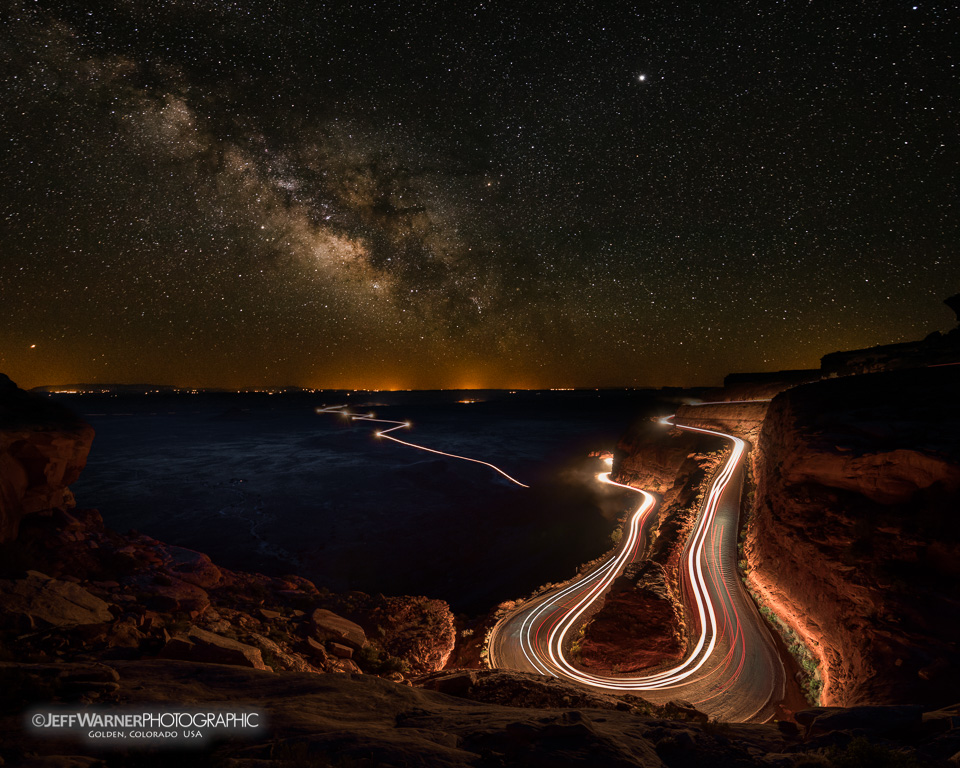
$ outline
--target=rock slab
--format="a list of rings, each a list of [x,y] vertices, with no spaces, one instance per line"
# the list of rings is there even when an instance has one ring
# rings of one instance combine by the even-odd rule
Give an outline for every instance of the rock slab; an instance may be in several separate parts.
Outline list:
[[[186,635],[175,637],[169,640],[160,653],[161,658],[246,667],[262,670],[269,670],[263,659],[260,649],[220,635],[197,628],[192,628]]]
[[[25,579],[9,580],[0,580],[0,622],[7,626],[34,627],[63,627],[110,622],[113,617],[106,602],[75,583],[57,580],[36,571],[29,571]]]

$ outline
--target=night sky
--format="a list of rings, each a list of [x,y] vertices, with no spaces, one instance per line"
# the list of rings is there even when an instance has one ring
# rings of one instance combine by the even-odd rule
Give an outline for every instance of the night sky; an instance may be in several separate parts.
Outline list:
[[[366,2],[120,0],[113,2],[3,2],[0,49],[0,368],[22,386],[74,382],[150,382],[197,386],[286,385],[379,388],[604,386],[718,383],[726,372],[815,366],[826,352],[918,338],[953,324],[942,299],[960,289],[958,206],[958,27],[953,4],[800,1],[719,3]]]

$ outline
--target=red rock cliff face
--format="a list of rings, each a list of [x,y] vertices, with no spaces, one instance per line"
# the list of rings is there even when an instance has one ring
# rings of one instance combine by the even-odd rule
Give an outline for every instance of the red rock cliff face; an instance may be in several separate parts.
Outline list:
[[[85,465],[94,435],[94,429],[57,405],[19,390],[6,376],[0,374],[0,543],[16,538],[21,519],[26,515],[48,509],[73,507],[75,503],[68,486],[76,481]]]
[[[682,483],[677,481],[685,462],[697,451],[714,449],[723,445],[721,439],[714,442],[697,434],[681,431],[656,422],[646,421],[633,426],[619,441],[615,453],[614,476],[617,481],[664,496],[666,502],[672,501],[667,496],[678,491]]]
[[[746,440],[755,445],[760,433],[760,429],[769,406],[769,402],[732,402],[728,403],[712,403],[701,405],[684,405],[678,409],[675,421],[679,424],[724,431]]]
[[[960,687],[960,521],[960,443],[955,433],[960,420],[960,369],[940,368],[859,376],[825,381],[789,390],[773,400],[759,440],[755,517],[745,545],[752,587],[803,636],[821,661],[824,705],[844,705],[912,701],[928,703],[951,701]]]

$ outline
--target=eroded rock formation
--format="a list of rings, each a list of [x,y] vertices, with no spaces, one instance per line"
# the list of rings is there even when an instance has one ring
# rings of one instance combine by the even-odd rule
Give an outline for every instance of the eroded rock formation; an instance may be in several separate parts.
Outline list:
[[[230,738],[205,751],[198,747],[159,755],[146,751],[142,743],[113,747],[108,754],[108,765],[130,767],[177,761],[187,765],[214,764],[253,768],[291,768],[304,765],[411,766],[452,768],[486,766],[610,766],[614,768],[677,768],[681,766],[891,766],[950,765],[960,738],[957,707],[922,713],[915,707],[874,707],[845,710],[817,709],[796,713],[800,726],[790,723],[751,725],[707,723],[701,714],[678,703],[656,708],[635,697],[607,695],[552,678],[498,671],[446,673],[424,681],[433,691],[400,685],[373,676],[272,673],[251,668],[162,660],[88,664],[0,663],[0,731],[5,734],[0,750],[5,765],[86,766],[99,764],[103,746],[33,736],[24,729],[22,712],[35,703],[111,702],[135,710],[151,705],[202,709],[219,708],[227,701],[264,711],[270,728],[249,738]]]
[[[25,515],[53,508],[69,508],[76,505],[68,486],[76,480],[85,465],[94,435],[94,429],[60,405],[22,391],[4,374],[0,374],[0,543],[16,538],[20,522]]]
[[[723,445],[723,440],[674,429],[658,422],[646,420],[636,423],[619,441],[615,451],[614,474],[617,481],[664,496],[664,501],[671,501],[670,496],[678,493],[683,484],[684,465],[693,454],[705,450],[715,450]]]
[[[217,566],[204,554],[168,545],[136,532],[122,536],[106,528],[96,510],[56,510],[27,517],[16,542],[8,543],[7,579],[0,580],[0,627],[9,630],[0,640],[20,657],[51,656],[68,659],[149,658],[158,654],[173,658],[269,667],[276,670],[421,673],[440,669],[452,651],[455,638],[453,617],[446,602],[419,597],[389,597],[351,593],[345,597],[322,591],[306,579],[292,575],[279,578],[233,571]],[[22,638],[23,631],[33,628],[40,630]],[[25,566],[40,572],[17,572]]]
[[[628,565],[621,576],[616,579],[604,599],[603,606],[588,626],[581,645],[580,661],[584,667],[628,673],[652,668],[681,659],[685,646],[681,628],[683,624],[676,594],[670,587],[665,570],[658,562],[648,561]]]
[[[684,405],[679,408],[676,415],[676,423],[685,425],[703,428],[720,430],[749,441],[752,445],[756,444],[769,403],[765,402],[721,402],[698,405]]]
[[[801,370],[785,370],[770,372],[749,372],[728,374],[724,379],[723,388],[705,393],[703,400],[708,401],[739,401],[755,399],[770,399],[788,388],[820,379],[823,373],[818,369],[803,369]]]
[[[826,380],[784,392],[772,402],[760,439],[755,516],[745,546],[750,583],[777,613],[787,618],[821,660],[824,704],[842,704],[901,702],[947,703],[960,691],[960,516],[960,441],[955,430],[960,422],[960,368],[942,367]]]

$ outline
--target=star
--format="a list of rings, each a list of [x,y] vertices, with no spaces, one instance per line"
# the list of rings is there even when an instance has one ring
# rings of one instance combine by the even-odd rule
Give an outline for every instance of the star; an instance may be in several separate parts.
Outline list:
[[[785,28],[775,16],[699,10],[692,4],[654,4],[592,34],[595,13],[544,13],[563,46],[539,48],[540,24],[474,18],[466,6],[412,1],[369,19],[361,3],[334,3],[322,14],[292,0],[234,0],[243,38],[240,55],[219,61],[237,42],[220,15],[163,15],[163,35],[142,32],[157,23],[156,2],[127,0],[120,10],[88,17],[75,2],[39,1],[43,14],[20,14],[0,27],[4,64],[17,77],[0,77],[0,122],[21,125],[0,163],[0,215],[5,235],[0,255],[0,297],[15,326],[0,323],[0,369],[23,387],[77,381],[165,381],[188,387],[307,386],[455,386],[481,379],[501,386],[709,384],[734,369],[815,367],[827,351],[922,336],[943,321],[939,297],[945,285],[960,285],[960,260],[950,258],[957,213],[951,196],[950,129],[960,114],[933,41],[902,20],[921,0],[839,26],[831,15],[803,14]],[[830,87],[792,74],[784,46],[819,64],[834,62]],[[404,40],[404,78],[377,78],[395,64],[391,46],[370,46],[379,36]],[[467,82],[435,41],[449,36],[474,68]],[[295,12],[303,27],[270,24],[266,4]],[[41,88],[22,86],[39,65],[50,76]],[[853,318],[873,311],[880,296],[891,304],[869,324]],[[750,81],[716,86],[733,66]],[[52,291],[58,296],[56,317],[41,310]],[[269,103],[241,96],[252,88],[272,95]],[[843,103],[870,119],[846,121]],[[107,358],[86,353],[108,338]],[[910,297],[892,292],[904,280],[912,284]],[[603,114],[604,129],[588,130],[594,114]],[[534,86],[556,97],[530,101]]]

